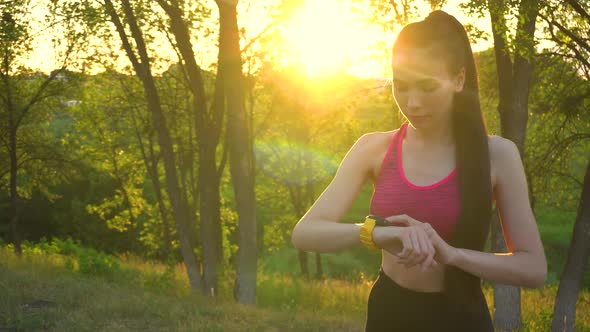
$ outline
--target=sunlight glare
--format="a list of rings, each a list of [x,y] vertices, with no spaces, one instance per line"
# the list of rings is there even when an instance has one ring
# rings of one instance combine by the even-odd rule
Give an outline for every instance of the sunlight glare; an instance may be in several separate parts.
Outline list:
[[[284,28],[284,40],[287,49],[284,60],[290,65],[301,67],[308,75],[313,76],[345,71],[358,75],[360,66],[366,71],[380,72],[381,68],[367,68],[366,63],[370,60],[372,46],[376,43],[375,31],[370,29],[362,23],[358,16],[347,3],[336,0],[307,0],[304,6],[293,15]],[[368,75],[373,73],[364,73]]]

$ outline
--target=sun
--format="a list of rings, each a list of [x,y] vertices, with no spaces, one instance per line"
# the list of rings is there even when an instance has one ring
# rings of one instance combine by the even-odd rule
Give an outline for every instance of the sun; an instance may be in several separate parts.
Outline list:
[[[308,76],[316,76],[338,72],[346,72],[361,76],[371,76],[374,72],[378,72],[380,68],[371,68],[368,64],[375,66],[375,62],[371,60],[371,53],[379,37],[375,34],[375,30],[371,30],[353,10],[348,1],[330,0],[307,0],[303,6],[292,15],[283,28],[283,37],[286,49],[283,60],[290,65],[294,65],[303,69]]]

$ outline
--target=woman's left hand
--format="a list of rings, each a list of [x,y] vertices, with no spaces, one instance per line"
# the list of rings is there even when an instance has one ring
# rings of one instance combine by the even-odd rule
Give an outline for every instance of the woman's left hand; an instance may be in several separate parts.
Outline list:
[[[419,221],[407,215],[399,215],[397,216],[392,216],[387,218],[387,220],[393,223],[399,224],[412,225],[423,225],[426,229],[426,231],[434,247],[436,252],[434,257],[435,261],[441,264],[451,264],[454,260],[457,255],[458,249],[448,244],[445,240],[441,238],[439,234],[434,230],[430,224]],[[402,257],[399,261],[400,264],[405,264],[407,263]]]

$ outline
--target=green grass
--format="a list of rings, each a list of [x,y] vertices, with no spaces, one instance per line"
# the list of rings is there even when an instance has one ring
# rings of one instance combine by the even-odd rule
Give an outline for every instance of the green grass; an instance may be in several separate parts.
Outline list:
[[[232,300],[233,275],[227,271],[222,275],[218,300],[212,300],[190,292],[185,272],[181,265],[169,266],[130,255],[111,256],[80,246],[72,241],[56,240],[37,244],[25,243],[23,256],[19,259],[15,257],[10,246],[0,245],[0,331],[124,331],[135,330],[160,331],[358,331],[363,329],[367,298],[380,263],[379,253],[358,248],[338,253],[322,255],[324,279],[307,280],[300,277],[297,253],[293,248],[286,248],[260,258],[256,307],[239,305]],[[549,331],[558,279],[567,254],[575,213],[538,209],[536,215],[548,259],[550,275],[545,288],[532,290],[523,289],[522,300],[524,331]],[[590,331],[590,292],[587,272],[577,305],[576,331]],[[38,300],[50,301],[50,306],[38,308],[26,305]],[[492,289],[484,287],[489,306],[493,308]],[[352,214],[365,215],[362,201],[353,210]],[[310,272],[315,273],[315,255],[309,255]],[[360,198],[370,199],[370,191],[365,190]]]
[[[144,262],[138,259],[117,259],[124,268],[115,269],[109,274],[95,276],[82,273],[76,268],[67,267],[65,262],[77,258],[35,250],[27,250],[21,259],[16,258],[9,247],[3,247],[0,253],[0,331],[19,331],[222,331],[357,331],[362,329],[362,317],[351,318],[340,314],[329,314],[296,308],[288,305],[289,301],[282,299],[284,304],[280,306],[244,306],[222,298],[215,301],[190,293],[187,288],[186,275],[179,265],[171,279],[165,280],[166,267],[153,262]],[[264,298],[268,287],[280,287],[285,290],[288,280],[276,278],[266,279],[262,276],[259,297]],[[142,282],[150,275],[160,275],[163,286],[173,286],[169,289]],[[52,305],[39,308],[28,305],[40,300],[47,301]],[[302,296],[298,301],[306,303]],[[279,293],[276,289],[271,293]]]
[[[566,261],[576,215],[576,211],[562,211],[540,207],[535,212],[537,218],[537,222],[543,243],[548,263],[548,275],[547,282],[551,284],[558,283],[564,266]],[[585,272],[582,285],[585,289],[590,290],[590,265],[588,265]]]
[[[359,331],[363,329],[367,298],[373,278],[362,278],[352,281],[330,279],[318,280],[307,280],[282,274],[260,273],[258,280],[258,303],[257,307],[238,305],[228,298],[228,279],[223,282],[225,295],[216,300],[190,294],[186,286],[186,276],[180,265],[176,267],[173,274],[166,274],[169,269],[165,266],[128,257],[116,258],[120,264],[120,268],[99,276],[84,274],[75,268],[66,267],[65,262],[76,257],[28,249],[20,260],[15,257],[10,248],[6,247],[0,249],[0,291],[3,295],[0,299],[0,330],[19,331],[128,331],[133,330],[166,331]],[[523,289],[522,296],[524,331],[548,331],[557,287],[554,285],[535,290]],[[578,301],[576,324],[577,331],[590,331],[590,293],[583,290]],[[38,300],[49,301],[55,305],[39,308],[31,308],[28,304]],[[152,283],[164,282],[167,288],[139,281],[158,275],[162,278]],[[485,287],[484,291],[489,304],[493,308],[492,289]]]

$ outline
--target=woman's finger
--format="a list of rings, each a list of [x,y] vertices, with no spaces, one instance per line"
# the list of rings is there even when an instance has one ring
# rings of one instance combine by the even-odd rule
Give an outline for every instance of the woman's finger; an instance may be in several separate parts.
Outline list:
[[[408,268],[409,268],[415,265],[421,261],[422,249],[420,243],[418,231],[417,233],[415,228],[410,233],[410,238],[413,249],[413,252],[408,256],[406,261],[404,265]]]
[[[418,243],[418,245],[420,249],[416,256],[415,255],[415,259],[414,263],[416,264],[421,263],[426,256],[428,252],[427,239],[426,235],[424,231],[418,228],[417,228],[415,233],[415,237]]]
[[[405,227],[410,226],[410,224],[406,217],[402,215],[397,215],[399,216],[391,216],[385,219],[393,226]]]
[[[430,237],[434,236],[436,232],[429,223],[425,223],[423,227],[427,235]]]
[[[423,250],[422,246],[420,242],[420,237],[418,232],[414,231],[411,234],[412,244],[415,249],[411,257],[410,258],[410,262],[408,262],[412,265],[408,267],[410,267],[414,265],[420,261],[421,256],[423,252]]]
[[[424,272],[427,268],[431,267],[432,263],[434,259],[435,251],[431,241],[430,242],[430,238],[427,239],[427,241],[428,253],[421,265],[421,270]],[[428,237],[428,235],[424,235],[426,236]]]
[[[397,257],[401,258],[402,259],[406,259],[413,251],[411,240],[410,240],[408,232],[404,232],[401,236],[400,239],[402,243],[403,248],[401,252]]]

